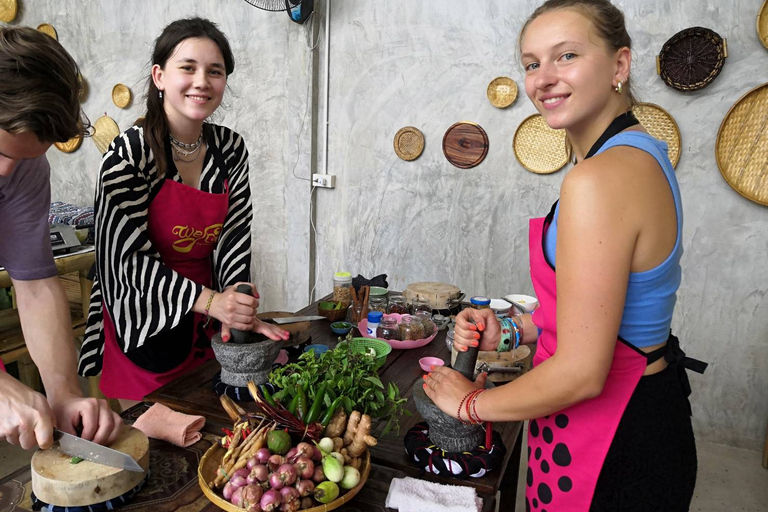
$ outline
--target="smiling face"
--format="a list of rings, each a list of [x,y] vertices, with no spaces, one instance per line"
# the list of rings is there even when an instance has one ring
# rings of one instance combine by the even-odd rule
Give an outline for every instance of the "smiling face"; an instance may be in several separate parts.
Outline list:
[[[152,67],[152,77],[156,86],[164,95],[164,109],[171,125],[179,123],[202,122],[214,112],[221,102],[226,84],[226,75],[224,58],[217,44],[208,38],[188,38],[179,43],[163,67],[156,65]]]
[[[525,87],[527,95],[551,128],[556,129],[565,129],[570,132],[588,128],[592,123],[606,119],[611,120],[628,107],[627,100],[613,91],[619,80],[625,81],[629,75],[630,51],[626,47],[614,52],[599,36],[589,19],[575,9],[560,9],[542,14],[529,23],[521,42],[522,61],[525,71]]]

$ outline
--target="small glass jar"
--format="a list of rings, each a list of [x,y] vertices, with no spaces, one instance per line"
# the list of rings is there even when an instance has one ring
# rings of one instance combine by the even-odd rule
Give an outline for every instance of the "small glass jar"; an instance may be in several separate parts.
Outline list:
[[[347,272],[336,272],[333,277],[333,302],[342,302],[348,304],[352,303],[350,287],[352,284],[352,280],[351,273]]]
[[[383,313],[387,313],[387,296],[370,296],[369,299],[369,311],[379,311]]]
[[[399,325],[399,332],[401,341],[414,340],[419,340],[424,338],[424,327],[421,321],[411,316],[404,316]]]
[[[476,309],[485,309],[490,308],[491,299],[481,296],[475,296],[470,299],[471,308]]]
[[[432,310],[430,301],[427,298],[415,297],[411,303],[411,314],[415,314],[418,311],[425,311],[431,314]]]
[[[451,329],[447,331],[446,338],[446,345],[449,351],[451,351],[453,347],[455,330]]]
[[[400,340],[399,328],[397,322],[395,318],[384,317],[380,322],[377,331],[376,337],[388,340]]]
[[[390,295],[387,307],[387,312],[391,314],[393,313],[400,314],[407,314],[408,312],[406,301],[404,295]]]
[[[436,332],[436,326],[432,319],[432,314],[422,310],[418,310],[413,316],[419,320],[422,324],[424,328],[424,336],[425,338],[429,337]]]

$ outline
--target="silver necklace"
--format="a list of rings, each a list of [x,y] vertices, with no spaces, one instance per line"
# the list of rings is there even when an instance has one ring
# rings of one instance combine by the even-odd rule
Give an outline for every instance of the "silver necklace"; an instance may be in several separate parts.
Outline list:
[[[187,163],[193,162],[199,157],[202,140],[202,129],[196,142],[188,144],[178,141],[169,133],[174,161],[179,161]],[[195,155],[190,159],[184,159],[192,155]]]

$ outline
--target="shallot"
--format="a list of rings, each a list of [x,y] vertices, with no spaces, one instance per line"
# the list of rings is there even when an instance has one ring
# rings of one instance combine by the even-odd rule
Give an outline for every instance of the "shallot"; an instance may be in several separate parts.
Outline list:
[[[282,500],[281,495],[277,490],[271,489],[264,492],[260,500],[260,506],[264,512],[272,512],[278,509],[281,504]]]
[[[236,474],[231,478],[229,483],[235,488],[239,488],[244,486],[248,483],[245,477],[241,474]]]
[[[264,482],[269,478],[269,471],[267,467],[261,464],[256,464],[251,470],[251,471],[246,479],[248,484],[252,484]]]
[[[281,489],[280,492],[282,499],[281,511],[291,512],[299,509],[300,504],[299,497],[300,499],[299,493],[297,489],[293,487],[286,486]]]
[[[271,455],[270,451],[266,448],[260,448],[255,454],[255,456],[259,463],[264,464],[268,461]]]
[[[268,467],[270,471],[275,471],[282,465],[286,462],[285,458],[282,455],[276,454],[269,456],[268,463]]]
[[[305,497],[301,499],[300,506],[300,510],[309,509],[309,508],[313,508],[315,502],[313,498],[309,497]]]
[[[248,485],[243,487],[241,492],[242,500],[241,506],[248,512],[261,512],[260,500],[263,495],[264,491],[260,485]]]
[[[293,447],[286,453],[285,458],[287,462],[293,463],[296,457],[298,457],[298,451],[296,447]]]
[[[279,477],[282,482],[286,485],[291,485],[297,480],[298,476],[297,468],[292,464],[287,463],[282,465],[277,469],[276,473]]]
[[[299,456],[294,464],[300,478],[307,479],[311,478],[314,473],[315,465],[312,460],[305,456]]]
[[[222,491],[222,495],[226,500],[231,501],[232,494],[233,494],[236,488],[233,486],[231,482],[227,482],[224,487]]]
[[[238,507],[241,507],[242,503],[242,494],[243,488],[241,487],[235,490],[232,495],[230,500],[232,504]]]
[[[272,489],[278,490],[282,489],[285,485],[284,480],[283,482],[277,472],[270,474],[268,481],[269,485]]]
[[[315,484],[310,480],[301,480],[297,483],[296,488],[302,498],[303,497],[311,496],[314,492]]]
[[[315,483],[319,483],[322,482],[326,480],[325,474],[323,470],[322,466],[318,465],[315,467],[314,476],[313,474],[312,479]]]
[[[312,456],[314,452],[314,446],[308,443],[304,442],[300,442],[296,447],[297,451],[297,456],[304,456],[308,458]]]

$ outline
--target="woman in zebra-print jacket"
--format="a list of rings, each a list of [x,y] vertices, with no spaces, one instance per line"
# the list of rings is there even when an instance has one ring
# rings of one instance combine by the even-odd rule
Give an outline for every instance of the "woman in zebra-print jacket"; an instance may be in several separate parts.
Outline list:
[[[259,297],[234,292],[235,284],[249,281],[251,200],[248,178],[248,152],[241,137],[229,128],[205,123],[221,102],[227,79],[234,69],[234,60],[226,37],[209,21],[197,18],[172,22],[155,42],[152,71],[148,84],[146,118],[127,130],[113,141],[103,159],[96,194],[96,272],[79,367],[81,376],[101,375],[101,390],[109,397],[135,401],[211,358],[210,338],[220,321],[223,340],[228,340],[230,328],[260,332],[274,339],[287,339],[288,332],[254,318]]]

